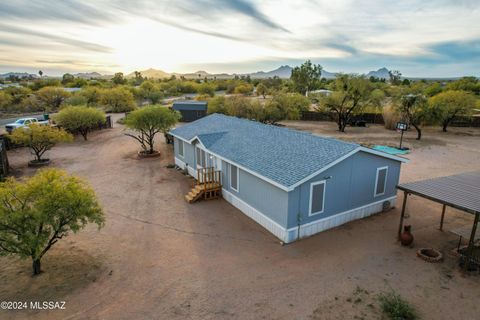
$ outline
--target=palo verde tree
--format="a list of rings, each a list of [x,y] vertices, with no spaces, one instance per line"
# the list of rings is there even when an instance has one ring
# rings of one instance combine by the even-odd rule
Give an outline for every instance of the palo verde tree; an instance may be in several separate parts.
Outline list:
[[[94,108],[82,106],[70,106],[64,108],[56,115],[54,117],[55,122],[60,126],[73,133],[80,133],[86,142],[88,133],[95,127],[101,124],[105,123],[106,119],[104,112]]]
[[[256,94],[263,97],[263,99],[265,99],[268,91],[267,87],[263,83],[259,83],[256,87]]]
[[[160,106],[153,105],[151,106],[147,106],[132,112],[125,119],[125,125],[136,132],[136,134],[126,133],[126,135],[132,137],[140,143],[143,150],[142,153],[147,154],[155,154],[154,145],[155,135],[161,132],[166,133],[179,120],[180,116],[176,111],[169,110],[168,108]]]
[[[42,106],[44,111],[57,111],[65,100],[71,95],[61,87],[57,87],[47,86],[49,87],[44,87],[37,91],[36,96]]]
[[[56,243],[71,232],[75,233],[82,229],[89,223],[96,223],[100,229],[104,224],[104,216],[93,189],[84,181],[63,171],[56,169],[45,169],[37,172],[35,176],[23,181],[18,181],[13,178],[9,178],[4,182],[0,184],[0,255],[16,255],[22,258],[32,258],[33,275],[38,275],[41,271],[41,259],[52,247]]]
[[[134,96],[131,91],[124,87],[118,87],[110,89],[105,89],[101,91],[99,102],[100,105],[104,106],[106,112],[118,113],[131,111],[135,109],[136,105]]]
[[[362,76],[341,74],[337,76],[333,86],[334,91],[329,95],[322,98],[321,103],[323,107],[335,113],[337,117],[338,130],[341,132],[345,132],[345,128],[350,121],[353,114],[360,112],[366,106],[370,104],[378,104],[380,99],[379,95],[372,95],[372,85],[370,81]]]
[[[14,143],[23,145],[29,147],[35,156],[35,160],[31,163],[41,163],[49,160],[41,157],[49,150],[57,144],[63,142],[69,142],[73,141],[73,136],[62,129],[49,126],[44,126],[36,124],[32,124],[27,128],[19,128],[13,131],[9,137]]]
[[[476,100],[472,93],[459,90],[449,90],[433,96],[429,100],[429,104],[433,117],[442,124],[442,128],[443,132],[447,132],[448,125],[459,115],[471,115],[473,112],[476,105]]]
[[[322,68],[319,64],[315,65],[309,60],[308,60],[300,66],[294,67],[292,70],[290,79],[293,83],[295,90],[303,95],[307,95],[311,91],[317,89],[320,83]]]
[[[422,135],[421,127],[422,123],[430,119],[431,117],[431,112],[428,106],[427,100],[425,96],[421,94],[408,93],[402,95],[396,99],[396,107],[398,111],[406,121],[416,129],[417,133],[417,140],[420,140]]]

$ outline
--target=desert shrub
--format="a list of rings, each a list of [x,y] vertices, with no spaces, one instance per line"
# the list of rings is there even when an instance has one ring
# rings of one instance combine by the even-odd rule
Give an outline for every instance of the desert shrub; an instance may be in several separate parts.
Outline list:
[[[77,106],[87,105],[88,103],[88,102],[87,98],[81,95],[73,95],[65,100],[65,103],[66,105]]]
[[[242,83],[238,85],[237,85],[234,90],[234,93],[239,94],[246,95],[250,95],[253,91],[253,85],[252,85],[248,83]]]
[[[105,113],[97,109],[89,107],[81,106],[69,106],[61,110],[58,114],[54,116],[54,121],[60,126],[71,132],[75,133],[77,132],[81,134],[86,141],[87,137],[89,131],[100,124],[104,123],[106,118]]]
[[[43,111],[57,111],[64,102],[71,94],[60,87],[54,87],[50,86],[42,88],[36,92],[36,96],[40,104],[43,108],[42,112]]]
[[[134,96],[131,91],[125,88],[121,87],[117,87],[112,89],[106,89],[101,92],[99,102],[104,108],[106,112],[118,113],[132,111],[135,109],[136,105]]]
[[[382,311],[392,320],[411,320],[418,319],[414,308],[396,292],[392,291],[387,293],[383,293],[379,295],[379,299]]]
[[[391,104],[387,104],[383,109],[382,114],[385,128],[391,130],[395,130],[396,128],[396,123],[400,121],[401,117],[395,109],[393,105]]]
[[[29,147],[35,155],[36,162],[43,162],[42,155],[53,147],[58,143],[63,142],[69,142],[73,141],[73,136],[62,129],[56,128],[46,125],[31,124],[28,128],[21,128],[15,129],[9,137],[14,143],[23,145]]]
[[[154,142],[156,134],[168,132],[180,118],[180,114],[178,112],[170,110],[161,106],[151,105],[153,106],[147,106],[130,113],[124,120],[125,125],[136,132],[136,134],[125,133],[126,135],[131,137],[139,142],[145,154],[154,154]]]

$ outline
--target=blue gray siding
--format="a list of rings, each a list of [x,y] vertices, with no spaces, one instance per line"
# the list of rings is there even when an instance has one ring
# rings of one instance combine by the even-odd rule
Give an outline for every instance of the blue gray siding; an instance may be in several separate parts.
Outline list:
[[[175,137],[174,138],[174,156],[189,165],[188,166],[196,168],[195,167],[195,150],[194,146],[186,142],[184,142],[184,155],[183,157],[179,155],[178,151],[178,147],[179,139]]]
[[[382,157],[363,152],[359,152],[339,163],[299,186],[289,193],[288,208],[288,223],[287,227],[290,228],[298,225],[298,220],[300,215],[301,224],[308,223],[375,202],[397,195],[395,187],[398,183],[400,170],[400,162]],[[322,180],[326,180],[324,212],[320,214],[309,216],[310,183]],[[377,167],[388,166],[388,171],[386,189],[384,195],[376,197],[374,195],[376,173]]]
[[[230,164],[222,160],[222,170],[223,188],[256,209],[269,218],[285,228],[287,224],[288,194],[287,192],[239,168],[239,192],[233,190],[230,186],[229,176]]]

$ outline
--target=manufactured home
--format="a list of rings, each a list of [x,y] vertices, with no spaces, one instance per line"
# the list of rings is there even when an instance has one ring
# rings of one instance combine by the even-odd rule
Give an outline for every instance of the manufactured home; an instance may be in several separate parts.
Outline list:
[[[199,119],[206,116],[207,112],[207,101],[196,101],[188,100],[186,101],[175,101],[173,104],[172,109],[180,112],[181,116],[181,120],[179,121],[186,122],[191,122]]]
[[[393,207],[396,202],[396,189],[399,179],[401,165],[406,159],[347,142],[303,132],[219,114],[213,114],[170,131],[174,139],[175,164],[186,171],[197,180],[197,185],[185,198],[191,203],[203,197],[210,198],[220,195],[234,206],[268,230],[285,243],[291,242],[343,224],[349,221],[366,217]]]

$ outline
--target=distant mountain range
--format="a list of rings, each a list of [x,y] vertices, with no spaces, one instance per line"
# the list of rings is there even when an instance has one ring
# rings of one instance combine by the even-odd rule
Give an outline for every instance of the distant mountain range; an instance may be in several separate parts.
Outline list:
[[[157,79],[162,78],[168,78],[172,76],[181,77],[188,79],[202,79],[206,78],[211,79],[231,79],[235,77],[235,76],[242,77],[250,76],[250,78],[259,79],[263,79],[277,77],[285,79],[290,77],[293,68],[287,65],[284,65],[274,70],[268,71],[261,71],[250,73],[235,73],[231,74],[225,73],[209,73],[205,71],[199,71],[191,73],[168,73],[164,71],[156,69],[151,68],[140,72],[144,77]],[[322,77],[328,79],[335,78],[335,74],[324,70],[322,72]],[[135,71],[125,76],[128,78],[133,78],[135,75]]]
[[[250,73],[235,73],[231,74],[225,73],[209,73],[205,71],[199,71],[191,73],[169,73],[162,70],[150,68],[139,72],[144,77],[152,79],[160,79],[167,78],[174,76],[178,78],[183,77],[187,79],[202,79],[206,78],[211,79],[232,79],[235,77],[249,76],[254,79],[263,79],[277,77],[285,79],[290,78],[291,73],[293,68],[288,65],[283,65],[276,69],[269,71],[261,71]],[[86,79],[109,79],[113,77],[113,75],[103,75],[97,72],[88,72],[84,73],[77,73],[73,76]],[[367,78],[374,76],[375,78],[389,80],[390,77],[388,68],[383,67],[375,71],[369,71],[366,75]],[[12,75],[21,78],[26,78],[30,77],[37,78],[39,75],[27,73],[9,72],[10,73],[0,74],[0,79],[5,79]],[[334,79],[337,73],[324,70],[322,70],[321,78],[330,79]],[[430,79],[447,80],[459,79],[454,77],[433,78]],[[132,78],[135,76],[135,72],[126,75],[125,78]],[[404,77],[410,79],[422,79],[420,78]]]
[[[5,79],[9,77],[17,77],[21,79],[24,78],[37,78],[38,76],[38,75],[25,72],[21,73],[22,72],[7,72],[9,73],[0,74],[0,79]]]

